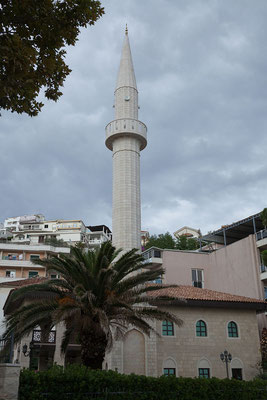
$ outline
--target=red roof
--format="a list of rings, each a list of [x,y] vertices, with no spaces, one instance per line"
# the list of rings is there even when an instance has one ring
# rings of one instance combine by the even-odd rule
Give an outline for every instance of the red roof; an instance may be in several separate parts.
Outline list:
[[[168,296],[179,299],[194,300],[226,302],[252,303],[265,303],[265,301],[261,299],[258,299],[242,296],[221,292],[189,286],[180,285],[172,288],[164,288],[160,290],[148,292],[148,296],[158,297],[161,296]]]
[[[0,283],[0,287],[10,287],[15,288],[27,286],[29,285],[42,283],[45,281],[47,281],[47,278],[43,277],[33,277],[31,278],[19,280],[13,280],[6,282],[4,282]]]

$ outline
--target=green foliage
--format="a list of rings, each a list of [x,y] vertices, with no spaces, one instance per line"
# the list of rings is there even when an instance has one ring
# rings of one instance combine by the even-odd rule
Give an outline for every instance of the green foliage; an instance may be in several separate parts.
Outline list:
[[[264,208],[260,215],[262,222],[265,227],[267,227],[267,208]]]
[[[158,247],[162,249],[174,249],[176,245],[175,239],[172,236],[169,232],[167,232],[164,234],[154,235],[150,236],[150,237],[145,247],[147,249],[154,246],[154,247]]]
[[[189,239],[186,235],[182,235],[178,237],[176,244],[176,248],[180,250],[195,250],[199,248],[199,243],[197,239],[189,237]]]
[[[95,23],[104,13],[100,1],[92,0],[2,0],[0,11],[0,108],[19,113],[25,113],[31,116],[36,116],[44,105],[36,100],[41,88],[45,88],[45,98],[56,101],[62,94],[60,90],[66,77],[71,71],[64,61],[66,52],[64,48],[69,45],[75,45],[81,28]]]
[[[195,250],[199,248],[199,243],[197,239],[193,238],[188,238],[186,235],[182,235],[178,237],[178,239],[173,238],[173,236],[168,232],[164,233],[166,234],[152,235],[149,239],[149,240],[144,248],[148,249],[151,247],[158,247],[162,249],[168,249],[189,250]]]
[[[242,381],[212,378],[211,379],[162,377],[157,378],[134,375],[125,375],[119,374],[113,371],[94,371],[78,365],[72,365],[64,368],[56,366],[47,371],[37,373],[27,370],[22,370],[20,378],[20,386],[19,390],[20,400],[39,400],[43,399],[54,400],[61,400],[69,398],[73,400],[83,400],[91,398],[95,398],[101,400],[139,400],[215,400],[266,400],[266,382],[259,379],[248,382]],[[86,393],[94,393],[99,395],[86,395]],[[48,392],[50,395],[43,395]]]
[[[267,266],[267,250],[263,250],[261,253],[261,255],[262,261],[265,266]]]
[[[147,305],[147,293],[159,290],[162,286],[149,286],[145,284],[158,278],[165,272],[161,266],[155,269],[143,269],[143,257],[134,249],[125,253],[119,258],[119,252],[112,246],[111,242],[106,242],[96,251],[88,251],[72,246],[70,254],[34,261],[34,263],[45,267],[47,272],[51,271],[60,275],[63,279],[53,279],[43,283],[31,285],[18,289],[12,293],[9,299],[9,304],[19,304],[6,319],[6,330],[3,335],[3,339],[8,339],[13,332],[15,342],[19,342],[25,335],[30,334],[34,327],[39,326],[48,333],[55,324],[64,322],[65,329],[61,345],[61,350],[64,354],[69,343],[81,343],[81,357],[84,365],[101,369],[106,350],[112,346],[113,339],[123,336],[131,324],[149,335],[153,329],[149,322],[153,320],[168,320],[180,325],[181,321],[173,314]],[[149,300],[151,304],[156,306],[162,300],[160,296],[150,296]],[[30,301],[32,297],[34,292],[34,302]],[[170,303],[174,301],[170,298]]]

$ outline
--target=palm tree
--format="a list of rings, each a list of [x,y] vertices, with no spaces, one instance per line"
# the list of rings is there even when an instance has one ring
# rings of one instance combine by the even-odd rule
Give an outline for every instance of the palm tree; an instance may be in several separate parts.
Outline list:
[[[38,325],[50,330],[53,325],[64,322],[65,329],[61,345],[61,352],[65,353],[68,345],[73,338],[79,341],[81,348],[81,357],[83,365],[96,369],[101,369],[106,351],[111,348],[113,339],[122,337],[131,324],[149,335],[153,329],[148,322],[153,319],[170,321],[180,325],[181,321],[172,314],[154,307],[162,298],[149,296],[149,303],[153,304],[152,308],[148,303],[147,292],[161,289],[163,285],[147,285],[148,282],[159,278],[165,272],[161,267],[154,269],[144,269],[143,258],[134,249],[118,257],[119,252],[107,241],[95,252],[72,247],[70,254],[36,261],[36,263],[45,267],[48,273],[51,269],[62,277],[61,278],[48,280],[43,283],[23,287],[14,291],[11,295],[10,302],[18,302],[22,305],[7,317],[4,338],[8,338],[13,331],[14,342],[20,341],[25,335],[30,333]],[[34,301],[22,301],[34,297]]]

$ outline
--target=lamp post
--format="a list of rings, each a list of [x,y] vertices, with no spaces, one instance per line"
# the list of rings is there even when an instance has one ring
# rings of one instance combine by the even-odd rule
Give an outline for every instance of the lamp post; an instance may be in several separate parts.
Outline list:
[[[25,357],[31,356],[31,353],[34,347],[34,343],[31,341],[29,345],[29,350],[28,352],[28,348],[27,344],[24,344],[22,348],[22,351]]]
[[[228,364],[230,363],[232,359],[232,355],[226,350],[224,352],[220,354],[220,358],[223,363],[224,361],[226,365],[226,369],[227,377],[229,380],[229,368]]]

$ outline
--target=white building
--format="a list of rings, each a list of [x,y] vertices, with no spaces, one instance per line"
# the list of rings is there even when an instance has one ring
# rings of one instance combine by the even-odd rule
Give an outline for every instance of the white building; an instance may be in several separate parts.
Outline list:
[[[111,239],[112,235],[108,227],[104,225],[90,226],[86,226],[82,220],[46,220],[42,214],[38,214],[36,215],[27,215],[9,218],[5,219],[2,229],[0,227],[0,239],[9,240],[13,243],[29,244],[33,245],[42,244],[52,244],[56,241],[63,241],[70,245],[74,245],[77,243],[82,243],[90,249],[98,247],[103,243]]]

